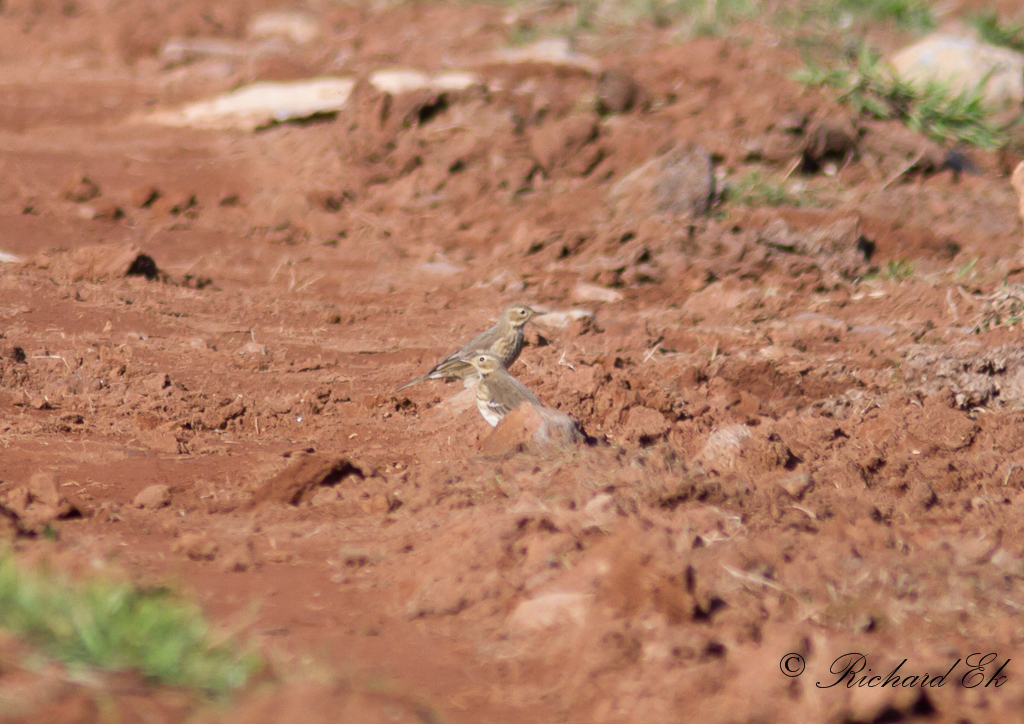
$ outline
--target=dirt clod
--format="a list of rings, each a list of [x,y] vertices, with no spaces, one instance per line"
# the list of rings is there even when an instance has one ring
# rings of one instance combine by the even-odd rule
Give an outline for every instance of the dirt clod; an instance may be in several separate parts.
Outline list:
[[[364,478],[366,473],[348,459],[321,454],[303,454],[287,468],[264,483],[254,494],[248,507],[252,508],[268,502],[273,502],[291,505],[298,505],[311,496],[320,486],[334,486],[349,476]]]

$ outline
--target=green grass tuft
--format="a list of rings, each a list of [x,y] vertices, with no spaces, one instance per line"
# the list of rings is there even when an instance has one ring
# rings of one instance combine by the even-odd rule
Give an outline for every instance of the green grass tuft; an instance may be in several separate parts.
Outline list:
[[[984,307],[972,332],[977,333],[985,332],[1002,327],[1013,327],[1024,322],[1024,286],[1017,284],[1009,284],[1004,282],[1000,289],[990,294],[984,298],[985,302]]]
[[[975,15],[972,19],[972,23],[977,30],[982,40],[993,45],[1007,47],[1019,52],[1024,52],[1024,23],[1018,24],[1001,24],[997,13],[993,10]]]
[[[784,26],[801,27],[809,23],[825,23],[834,27],[846,28],[855,23],[862,25],[871,22],[889,22],[907,30],[924,31],[933,29],[936,24],[931,3],[926,0],[803,0],[795,3],[786,3],[775,11],[774,18]]]
[[[144,591],[130,585],[97,580],[80,583],[71,583],[51,573],[25,571],[18,567],[10,556],[0,553],[0,626],[36,645],[50,655],[71,665],[83,665],[110,670],[136,670],[154,682],[192,687],[211,693],[218,693],[242,686],[259,665],[255,657],[240,653],[233,645],[212,643],[209,627],[198,606],[175,599],[167,591]]]
[[[788,190],[784,184],[772,180],[763,176],[760,170],[755,169],[728,186],[728,198],[733,201],[742,205],[753,207],[766,206],[791,206],[798,207],[806,204],[802,195],[795,194]]]
[[[839,99],[861,115],[881,119],[899,119],[911,128],[941,142],[963,142],[987,149],[997,148],[1005,143],[1005,134],[989,121],[990,112],[984,104],[983,83],[973,90],[953,94],[948,84],[932,81],[919,88],[903,80],[872,51],[862,48],[854,65],[826,68],[810,63],[796,73],[795,79],[808,85],[830,87],[840,92]]]
[[[882,275],[887,280],[893,280],[899,282],[909,278],[913,275],[915,268],[914,264],[902,259],[894,260],[890,260]]]
[[[839,10],[867,17],[876,20],[890,20],[904,26],[925,30],[930,29],[936,24],[929,4],[923,0],[839,0],[836,4]]]

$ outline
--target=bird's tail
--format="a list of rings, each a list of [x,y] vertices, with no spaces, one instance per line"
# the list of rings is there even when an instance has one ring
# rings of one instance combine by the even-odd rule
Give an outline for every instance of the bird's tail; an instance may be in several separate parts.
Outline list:
[[[398,388],[393,392],[397,393],[405,389],[422,382],[428,380],[428,375],[424,375],[414,379]]]

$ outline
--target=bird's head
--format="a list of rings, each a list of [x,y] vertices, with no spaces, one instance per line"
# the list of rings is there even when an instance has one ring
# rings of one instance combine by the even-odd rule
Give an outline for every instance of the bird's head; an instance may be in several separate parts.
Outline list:
[[[461,360],[472,365],[482,377],[488,375],[504,365],[496,355],[489,353],[478,353]]]
[[[523,304],[515,303],[507,307],[504,311],[502,317],[505,322],[514,327],[523,327],[537,313],[531,308]]]

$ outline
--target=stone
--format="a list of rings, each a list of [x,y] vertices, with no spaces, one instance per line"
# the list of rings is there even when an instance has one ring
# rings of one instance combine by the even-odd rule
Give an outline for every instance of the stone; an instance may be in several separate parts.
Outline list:
[[[21,524],[25,530],[38,530],[51,521],[72,517],[81,516],[81,511],[64,497],[61,492],[58,475],[51,472],[39,472],[31,476],[27,484],[11,491],[7,494],[6,507],[19,516]]]
[[[203,58],[213,57],[230,58],[240,58],[246,55],[248,51],[246,47],[239,43],[229,40],[206,38],[173,38],[166,41],[160,49],[159,58],[167,66],[179,65]]]
[[[893,69],[905,80],[921,87],[930,80],[948,84],[954,94],[973,90],[984,82],[984,96],[987,103],[995,107],[1018,106],[1024,101],[1024,55],[1002,47],[993,46],[971,38],[935,33],[896,53],[891,60]]]
[[[588,114],[575,114],[553,122],[545,123],[532,132],[530,139],[530,149],[538,165],[547,173],[564,166],[569,172],[584,176],[600,159],[600,148],[589,145],[598,138],[599,131],[595,118]]]
[[[810,487],[812,483],[811,477],[808,473],[794,472],[782,476],[777,479],[777,485],[791,497],[799,500]]]
[[[464,71],[450,71],[433,75],[429,75],[420,71],[409,69],[378,70],[370,75],[369,82],[373,87],[382,92],[397,95],[423,89],[441,92],[450,91],[463,91],[476,86],[485,86],[484,81],[475,73]]]
[[[32,475],[29,480],[28,489],[31,499],[45,505],[56,506],[60,504],[63,499],[59,487],[59,480],[56,474],[49,472],[40,472]]]
[[[661,412],[645,406],[637,406],[629,409],[625,423],[619,432],[619,436],[624,440],[641,445],[647,445],[666,435],[671,428],[671,424]]]
[[[148,395],[157,395],[162,396],[165,394],[165,390],[171,387],[171,382],[169,376],[165,373],[157,373],[147,378],[142,384]]]
[[[640,91],[639,86],[630,73],[617,69],[607,69],[600,74],[597,81],[596,96],[596,109],[601,115],[619,114],[629,112],[636,104]]]
[[[246,507],[250,509],[267,502],[273,502],[291,505],[298,505],[310,497],[322,486],[333,486],[348,476],[365,477],[363,470],[346,458],[312,453],[302,455],[288,467],[264,483],[256,492]]]
[[[51,271],[51,276],[64,278],[73,281],[84,281],[97,282],[121,277],[138,275],[151,279],[159,278],[161,273],[152,257],[140,251],[139,247],[132,244],[124,245],[106,245],[100,244],[80,247],[69,253],[60,252],[53,255],[49,252],[40,253],[34,260],[35,266]]]
[[[305,45],[315,39],[320,33],[320,26],[316,19],[307,13],[292,11],[271,11],[257,14],[249,24],[248,31],[249,36],[253,38],[260,38],[283,37],[298,45]]]
[[[600,64],[595,58],[574,52],[568,39],[560,37],[542,39],[523,47],[503,50],[494,56],[493,60],[504,64],[534,64],[559,66],[583,71],[590,74],[597,73],[600,68]]]
[[[0,251],[0,263],[20,263],[21,260],[16,256],[12,254],[6,252]]]
[[[169,486],[160,484],[155,484],[147,487],[141,491],[134,497],[133,502],[134,507],[150,510],[155,510],[164,507],[169,506],[171,502],[171,498]]]
[[[145,117],[146,121],[159,125],[220,130],[234,129],[250,132],[278,122],[306,119],[316,115],[338,112],[345,107],[355,85],[355,80],[338,77],[322,77],[309,80],[289,82],[260,82],[174,110],[157,111]]]
[[[564,592],[566,593],[548,593],[520,603],[510,616],[508,622],[513,632],[520,634],[530,634],[557,627],[582,627],[586,620],[592,597],[584,594]]]
[[[539,315],[533,318],[533,323],[542,327],[550,329],[556,329],[565,328],[575,321],[583,319],[592,319],[594,315],[591,311],[579,309],[574,309],[567,311],[554,311]]]
[[[567,415],[556,410],[529,404],[524,404],[504,417],[490,434],[481,441],[481,448],[486,455],[504,455],[528,450],[539,450],[572,446],[582,442],[583,438],[574,420]]]
[[[722,427],[714,431],[708,438],[696,459],[708,472],[717,472],[722,473],[736,471],[739,467],[743,450],[752,436],[750,428],[742,424],[734,424]]]
[[[219,550],[219,545],[213,538],[204,533],[191,533],[183,536],[173,547],[173,552],[182,553],[192,560],[197,561],[211,561],[215,559]]]
[[[715,194],[715,176],[713,163],[708,152],[699,146],[691,145],[675,149],[646,163],[628,174],[611,188],[610,198],[617,214],[642,217],[653,214],[681,217],[697,218],[706,215],[710,210]]]
[[[572,296],[575,301],[586,302],[596,302],[613,303],[622,301],[623,297],[622,293],[612,289],[591,284],[582,283],[575,286],[572,292]]]

